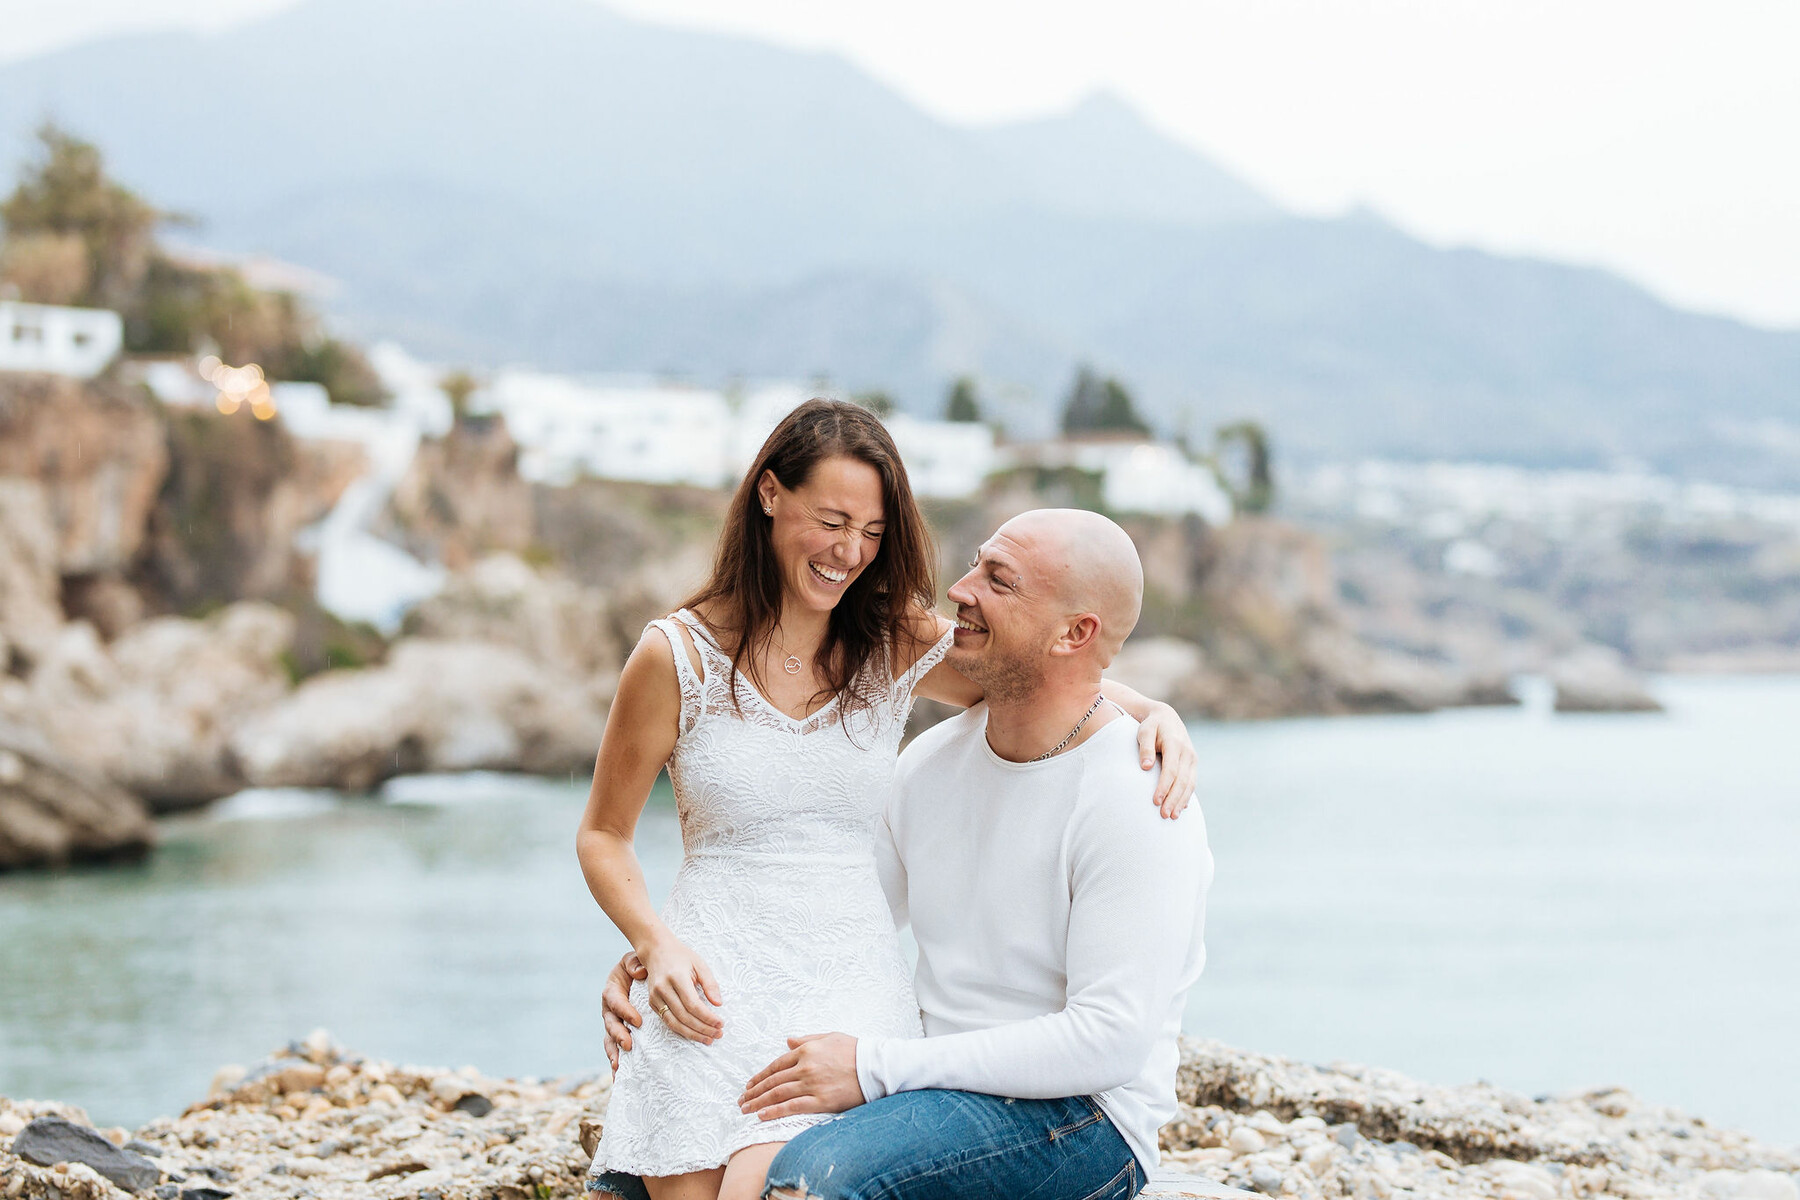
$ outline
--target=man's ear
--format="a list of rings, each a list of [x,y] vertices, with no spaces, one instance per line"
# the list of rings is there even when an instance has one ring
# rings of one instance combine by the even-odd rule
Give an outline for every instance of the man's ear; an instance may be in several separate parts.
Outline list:
[[[1051,649],[1053,654],[1071,655],[1080,653],[1097,643],[1102,631],[1102,625],[1099,617],[1092,613],[1084,613],[1072,619]]]

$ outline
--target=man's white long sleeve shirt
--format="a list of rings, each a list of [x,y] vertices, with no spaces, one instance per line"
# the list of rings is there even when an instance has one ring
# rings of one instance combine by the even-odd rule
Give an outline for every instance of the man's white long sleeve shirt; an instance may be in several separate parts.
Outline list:
[[[863,1038],[857,1046],[857,1072],[866,1099],[922,1088],[953,1088],[1021,1098],[1092,1095],[1144,1165],[1157,1165],[1157,1129],[1174,1114],[1177,1041],[1186,995],[1204,967],[1203,905],[1213,869],[1202,814],[1192,805],[1177,821],[1164,820],[1151,800],[1158,774],[1139,766],[1136,721],[1117,716],[1072,751],[1037,763],[1011,763],[994,754],[986,739],[985,704],[926,731],[904,752],[876,844],[882,880],[899,925],[911,924],[919,950],[916,984],[926,1038]]]

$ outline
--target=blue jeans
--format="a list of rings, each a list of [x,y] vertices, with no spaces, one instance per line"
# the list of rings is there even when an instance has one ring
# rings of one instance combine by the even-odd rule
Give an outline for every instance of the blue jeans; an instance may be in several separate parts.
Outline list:
[[[962,1091],[929,1089],[897,1093],[850,1110],[837,1119],[805,1130],[782,1148],[771,1164],[764,1193],[783,1187],[822,1200],[964,1200],[986,1196],[1033,1200],[1129,1200],[1145,1185],[1146,1175],[1126,1142],[1091,1097],[1024,1101]]]

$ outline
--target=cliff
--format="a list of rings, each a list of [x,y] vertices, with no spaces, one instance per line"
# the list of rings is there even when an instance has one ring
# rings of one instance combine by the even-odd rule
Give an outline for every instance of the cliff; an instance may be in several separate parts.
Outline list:
[[[581,1183],[605,1119],[610,1081],[598,1072],[544,1081],[484,1077],[479,1071],[401,1066],[349,1054],[321,1030],[251,1068],[222,1068],[207,1099],[136,1130],[91,1130],[81,1110],[51,1102],[0,1101],[0,1172],[8,1196],[33,1200],[122,1200],[125,1194],[262,1197],[437,1197],[441,1200],[539,1200],[582,1196]],[[1534,1100],[1484,1084],[1437,1088],[1388,1071],[1344,1065],[1315,1067],[1202,1041],[1184,1041],[1178,1085],[1179,1112],[1160,1132],[1164,1163],[1219,1182],[1295,1200],[1379,1200],[1427,1196],[1513,1200],[1796,1200],[1800,1157],[1612,1088]]]

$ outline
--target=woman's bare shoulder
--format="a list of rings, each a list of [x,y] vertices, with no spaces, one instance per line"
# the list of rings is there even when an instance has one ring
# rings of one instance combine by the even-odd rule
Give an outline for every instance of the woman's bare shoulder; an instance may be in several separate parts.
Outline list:
[[[914,605],[903,617],[901,634],[893,648],[893,667],[896,675],[904,672],[928,652],[950,627],[949,619],[922,605]]]

